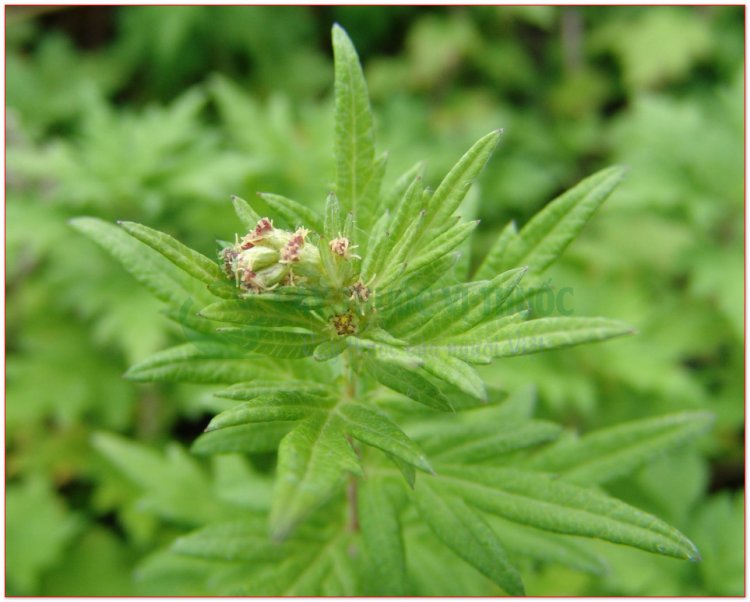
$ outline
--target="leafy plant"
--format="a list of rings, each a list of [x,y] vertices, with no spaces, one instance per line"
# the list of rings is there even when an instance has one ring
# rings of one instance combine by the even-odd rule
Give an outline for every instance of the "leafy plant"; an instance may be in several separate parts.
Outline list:
[[[327,197],[323,216],[303,204],[276,194],[262,193],[259,204],[273,220],[235,196],[233,204],[246,233],[222,244],[218,263],[165,234],[134,222],[121,222],[121,228],[95,218],[76,218],[73,225],[108,251],[166,306],[165,315],[183,328],[189,341],[135,364],[127,374],[132,380],[224,385],[214,405],[218,412],[192,446],[197,456],[247,455],[257,463],[264,453],[277,458],[273,482],[240,462],[231,474],[253,486],[216,499],[206,491],[212,479],[177,448],[166,462],[111,438],[101,437],[95,443],[103,454],[149,491],[149,504],[174,523],[200,526],[145,563],[140,575],[165,589],[182,575],[207,593],[273,595],[367,595],[525,593],[520,569],[528,560],[557,563],[597,574],[603,570],[599,556],[571,535],[599,539],[681,559],[699,560],[697,548],[674,527],[597,489],[701,432],[711,422],[708,413],[694,412],[635,421],[576,438],[554,423],[532,418],[534,398],[528,389],[508,393],[486,385],[473,366],[500,359],[631,334],[633,328],[617,320],[566,316],[537,317],[529,308],[544,286],[542,277],[623,177],[619,166],[602,170],[555,199],[518,231],[512,223],[505,228],[473,274],[468,259],[470,238],[478,222],[458,218],[471,200],[467,194],[499,141],[500,130],[485,135],[464,154],[433,191],[425,185],[419,163],[384,191],[386,155],[377,155],[367,87],[356,52],[343,29],[334,26],[336,190]],[[194,503],[185,507],[185,490],[196,490]]]

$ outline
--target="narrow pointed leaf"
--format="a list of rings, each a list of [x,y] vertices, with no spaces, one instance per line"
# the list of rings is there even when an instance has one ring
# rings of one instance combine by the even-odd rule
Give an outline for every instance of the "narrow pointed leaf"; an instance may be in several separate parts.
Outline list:
[[[196,439],[191,448],[192,452],[199,455],[207,455],[229,453],[262,453],[276,451],[281,441],[300,422],[296,421],[279,421],[244,424],[204,433]]]
[[[371,375],[382,384],[409,397],[415,401],[436,409],[445,411],[451,409],[450,402],[426,376],[423,369],[417,367],[410,369],[393,362],[372,358],[367,363],[367,368]]]
[[[319,322],[314,319],[308,310],[293,307],[288,303],[280,303],[252,297],[251,298],[220,301],[207,306],[200,310],[199,315],[210,320],[253,326],[266,327],[295,326],[306,327],[319,326]]]
[[[469,237],[478,224],[478,220],[473,222],[460,223],[439,235],[424,248],[416,257],[408,260],[403,275],[406,276],[415,272],[436,261],[453,250]]]
[[[343,483],[346,472],[362,474],[356,455],[345,438],[340,420],[333,414],[312,417],[302,423],[284,438],[279,448],[277,479],[274,490],[270,520],[272,533],[275,539],[283,539],[305,518],[337,491]]]
[[[216,262],[182,244],[170,236],[137,223],[124,221],[119,223],[123,229],[135,238],[153,249],[162,255],[177,267],[199,280],[208,284],[218,280],[224,280],[225,276]]]
[[[221,328],[217,332],[229,341],[249,351],[284,359],[293,359],[311,356],[319,343],[323,341],[322,335],[310,332],[298,331],[291,331],[267,328],[239,327],[237,328]]]
[[[254,229],[261,218],[261,216],[255,212],[247,202],[239,197],[235,196],[232,196],[232,200],[233,206],[238,217],[245,229],[249,231]]]
[[[406,560],[401,526],[397,510],[386,489],[383,479],[367,479],[360,481],[357,499],[358,516],[364,545],[372,561],[380,583],[378,594],[392,596],[405,595],[409,592],[406,571]]]
[[[466,195],[471,185],[481,171],[497,145],[503,131],[497,130],[488,134],[476,142],[464,155],[445,177],[430,199],[428,207],[428,217],[429,223],[441,224],[454,213]]]
[[[355,48],[347,35],[339,25],[334,25],[332,32],[334,55],[335,81],[335,128],[334,151],[336,162],[336,192],[343,206],[353,212],[355,220],[359,224],[362,218],[367,218],[369,209],[361,206],[364,194],[374,170],[374,140],[373,123],[367,87]]]
[[[681,444],[705,431],[713,422],[713,415],[706,412],[690,412],[639,420],[596,431],[578,439],[562,441],[539,454],[527,463],[529,467],[543,471],[559,473],[568,481],[585,484],[603,483],[628,474],[668,450]]]
[[[329,240],[337,237],[342,234],[343,224],[343,212],[337,196],[333,193],[329,193],[326,200],[324,219],[324,235]]]
[[[505,260],[505,256],[508,246],[518,233],[514,222],[510,222],[500,233],[480,265],[475,274],[473,280],[479,281],[492,279],[498,274],[504,271],[503,266],[507,264]]]
[[[292,228],[301,227],[306,227],[319,233],[323,231],[323,225],[318,214],[301,204],[295,201],[277,194],[260,192],[259,195],[269,206],[275,213],[282,216]]]
[[[522,597],[525,593],[521,578],[517,570],[510,562],[503,546],[497,535],[482,517],[456,497],[434,490],[429,479],[423,479],[414,491],[414,497],[421,516],[436,536],[460,557],[493,581],[510,595]]]
[[[395,424],[385,414],[356,403],[345,403],[338,406],[337,410],[344,423],[344,427],[353,437],[366,444],[380,449],[426,472],[432,472],[432,468],[424,454],[416,444]]]
[[[603,494],[539,474],[509,469],[441,465],[437,469],[443,484],[471,504],[489,513],[495,513],[510,520],[553,532],[597,538],[679,558],[697,560],[699,555],[694,545],[681,533],[655,517]]]
[[[422,355],[424,361],[424,369],[436,378],[443,380],[458,388],[465,393],[483,402],[487,402],[487,393],[482,379],[472,367],[461,360],[450,356],[444,353],[440,354],[432,352]]]
[[[524,226],[518,235],[509,243],[504,255],[503,264],[505,268],[528,265],[532,275],[540,274],[559,257],[568,245],[577,235],[595,211],[604,201],[621,180],[625,172],[624,168],[618,166],[605,169],[585,179],[574,187],[550,203]]]

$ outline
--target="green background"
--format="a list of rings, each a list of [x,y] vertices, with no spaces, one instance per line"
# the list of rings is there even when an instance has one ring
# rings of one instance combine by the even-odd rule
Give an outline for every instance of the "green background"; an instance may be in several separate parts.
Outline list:
[[[388,181],[421,159],[427,159],[426,181],[434,185],[473,140],[500,126],[504,136],[476,189],[481,224],[472,258],[476,262],[509,219],[522,224],[555,195],[601,167],[617,163],[630,167],[625,181],[550,273],[550,294],[569,290],[565,311],[624,319],[636,326],[639,336],[602,345],[497,361],[482,372],[488,382],[513,391],[531,383],[538,389],[538,413],[582,430],[684,409],[708,409],[716,415],[715,428],[697,444],[655,460],[635,475],[607,486],[612,493],[674,524],[699,545],[704,561],[690,564],[601,543],[611,571],[599,578],[552,566],[529,566],[523,574],[531,595],[742,595],[743,586],[743,336],[743,96],[744,8],[740,7],[191,7],[9,8],[7,14],[7,242],[7,407],[7,593],[29,595],[201,594],[191,584],[150,582],[142,559],[217,512],[213,497],[231,495],[237,485],[229,463],[200,463],[185,452],[211,416],[211,389],[180,385],[133,385],[120,377],[130,364],[184,336],[158,312],[159,306],[124,271],[66,224],[78,214],[139,221],[212,255],[216,238],[229,239],[238,228],[228,197],[267,189],[321,208],[333,179],[331,23],[342,23],[360,51],[372,98],[379,148],[389,150]],[[125,466],[114,466],[101,433],[116,433]],[[549,302],[542,313],[562,310]]]

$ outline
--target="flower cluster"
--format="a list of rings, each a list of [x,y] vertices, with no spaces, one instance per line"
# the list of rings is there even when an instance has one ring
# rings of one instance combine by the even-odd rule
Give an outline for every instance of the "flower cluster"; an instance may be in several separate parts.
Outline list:
[[[293,233],[274,227],[270,218],[261,218],[254,229],[241,238],[237,238],[235,244],[222,249],[219,254],[224,270],[228,277],[236,282],[237,286],[251,293],[258,293],[272,289],[279,285],[293,285],[301,280],[314,279],[319,277],[321,266],[319,250],[307,240],[308,230],[300,227]]]

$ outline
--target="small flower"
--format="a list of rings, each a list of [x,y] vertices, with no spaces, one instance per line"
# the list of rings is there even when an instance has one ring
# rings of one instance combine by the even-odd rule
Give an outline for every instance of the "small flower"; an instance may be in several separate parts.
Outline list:
[[[330,319],[331,324],[339,336],[344,336],[356,334],[357,330],[357,320],[355,314],[349,310],[348,312],[334,315]]]
[[[265,217],[259,220],[254,230],[250,232],[241,239],[240,246],[243,250],[252,248],[264,239],[264,237],[273,232],[274,228],[272,222],[269,218]]]
[[[294,263],[300,261],[300,254],[305,245],[305,238],[309,232],[306,228],[298,228],[286,244],[281,251],[281,263]]]
[[[352,245],[347,237],[337,237],[329,242],[329,247],[334,254],[346,259],[362,259],[357,255],[350,252],[354,249],[359,245]]]
[[[370,290],[361,279],[353,285],[347,290],[350,294],[350,299],[364,303],[368,301],[370,297]]]

